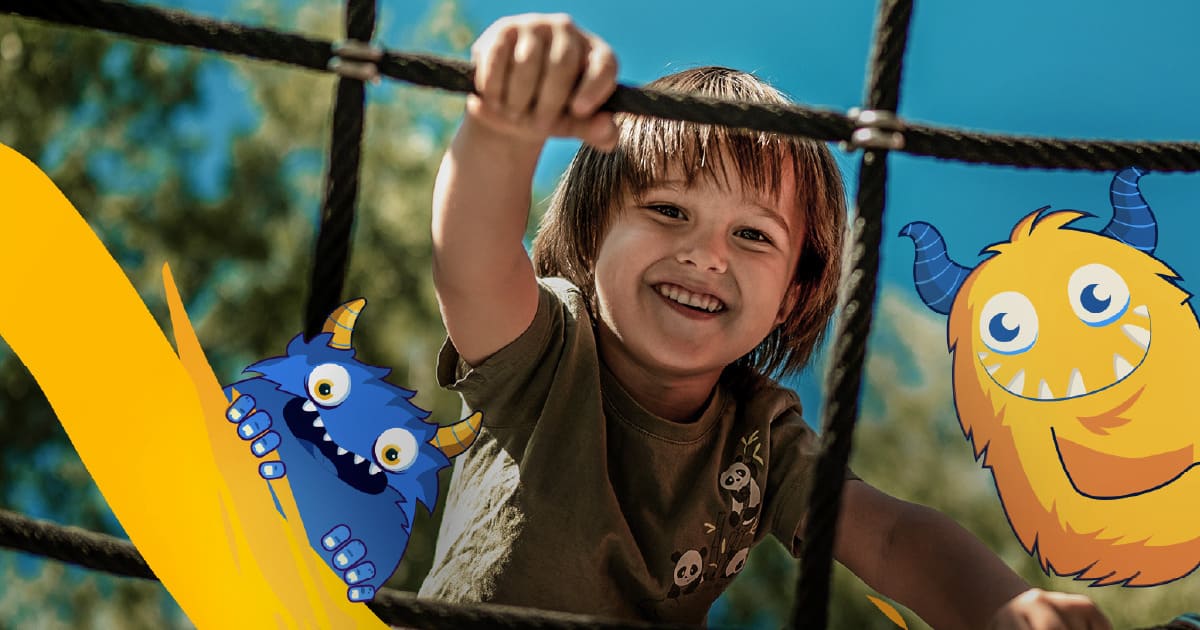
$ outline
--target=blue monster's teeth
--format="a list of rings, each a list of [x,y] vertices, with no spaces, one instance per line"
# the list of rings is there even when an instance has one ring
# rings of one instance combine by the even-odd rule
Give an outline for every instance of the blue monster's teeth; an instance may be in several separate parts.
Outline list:
[[[313,402],[309,400],[307,400],[303,403],[302,408],[303,410],[309,412],[315,412],[316,408]]]
[[[337,449],[337,455],[344,455],[348,453],[349,452],[345,449],[339,446]]]
[[[383,471],[376,465],[372,463],[369,468],[369,474],[374,475],[378,474]]]
[[[356,454],[354,456],[354,461],[355,465],[363,463],[366,459],[361,456]]]
[[[322,428],[325,426],[322,419],[319,416],[313,421],[312,426],[315,427]]]
[[[322,441],[332,442],[332,440],[328,434],[329,433],[324,433],[322,437]]]

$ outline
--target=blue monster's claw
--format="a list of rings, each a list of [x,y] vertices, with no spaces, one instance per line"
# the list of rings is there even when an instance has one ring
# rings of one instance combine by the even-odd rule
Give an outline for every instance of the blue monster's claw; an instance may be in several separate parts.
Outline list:
[[[357,602],[368,601],[372,599],[375,593],[375,589],[373,587],[366,585],[361,586],[355,586],[348,589],[348,598],[350,601]]]
[[[269,431],[250,445],[252,452],[255,456],[260,458],[273,451],[280,445],[281,439],[278,433],[274,431]]]
[[[239,424],[238,431],[239,436],[245,440],[251,439],[270,427],[272,423],[272,419],[268,413],[260,410],[255,412]]]
[[[322,544],[326,550],[332,551],[336,549],[349,539],[351,533],[349,528],[344,525],[339,525],[328,532],[322,539]]]
[[[265,479],[276,479],[284,476],[285,472],[285,468],[283,462],[265,462],[259,465],[259,474]]]
[[[367,551],[365,546],[360,540],[352,540],[335,555],[333,559],[334,565],[340,569],[345,569],[365,557]]]
[[[347,583],[353,585],[370,579],[374,577],[376,573],[375,567],[372,562],[367,561],[360,564],[345,572],[344,578]]]
[[[254,409],[256,402],[253,397],[246,395],[240,395],[228,408],[226,414],[227,419],[231,422],[238,422]]]

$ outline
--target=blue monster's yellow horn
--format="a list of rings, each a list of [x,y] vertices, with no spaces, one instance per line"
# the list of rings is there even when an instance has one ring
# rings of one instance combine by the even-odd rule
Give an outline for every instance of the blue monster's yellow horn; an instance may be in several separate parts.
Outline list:
[[[441,427],[434,438],[428,442],[440,450],[448,458],[452,458],[463,452],[472,445],[479,433],[482,422],[482,414],[476,411],[468,418],[449,426]]]
[[[1141,193],[1139,186],[1140,177],[1147,172],[1133,166],[1120,171],[1113,179],[1110,188],[1110,197],[1114,212],[1113,217],[1110,222],[1100,233],[1132,246],[1141,251],[1152,255],[1156,247],[1157,235],[1156,219]]]
[[[342,305],[335,309],[328,317],[322,329],[322,333],[333,333],[328,345],[333,348],[340,349],[350,349],[352,332],[357,318],[366,304],[366,299],[358,298]]]
[[[924,303],[934,311],[944,315],[949,314],[955,296],[965,280],[972,270],[955,262],[949,258],[945,242],[938,230],[928,223],[918,221],[906,224],[898,235],[911,237],[915,246],[914,279],[917,290]]]

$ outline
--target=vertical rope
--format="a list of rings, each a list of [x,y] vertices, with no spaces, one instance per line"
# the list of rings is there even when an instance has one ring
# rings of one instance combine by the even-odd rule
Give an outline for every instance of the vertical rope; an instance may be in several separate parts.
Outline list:
[[[350,256],[352,231],[358,190],[365,107],[365,86],[361,80],[341,77],[336,87],[328,171],[322,206],[322,222],[318,233],[305,313],[305,338],[310,339],[319,333],[327,315],[340,304]],[[375,0],[348,0],[345,18],[347,39],[368,42],[372,39],[376,20]]]
[[[839,316],[835,326],[835,340],[825,385],[827,396],[823,414],[822,449],[816,465],[802,545],[801,575],[798,581],[792,621],[793,627],[824,629],[827,625],[833,545],[846,466],[851,451],[853,432],[857,418],[863,362],[871,325],[876,294],[883,212],[886,194],[887,150],[866,150],[862,157],[855,212],[841,284]],[[898,104],[902,62],[912,8],[912,0],[883,0],[880,7],[869,73],[866,108],[895,112]]]

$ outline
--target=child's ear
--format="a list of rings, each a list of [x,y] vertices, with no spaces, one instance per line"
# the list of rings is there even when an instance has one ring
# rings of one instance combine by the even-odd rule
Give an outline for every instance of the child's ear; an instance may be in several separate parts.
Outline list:
[[[786,321],[795,307],[799,297],[800,291],[800,285],[796,283],[791,283],[786,290],[780,305],[775,323],[776,327]]]

